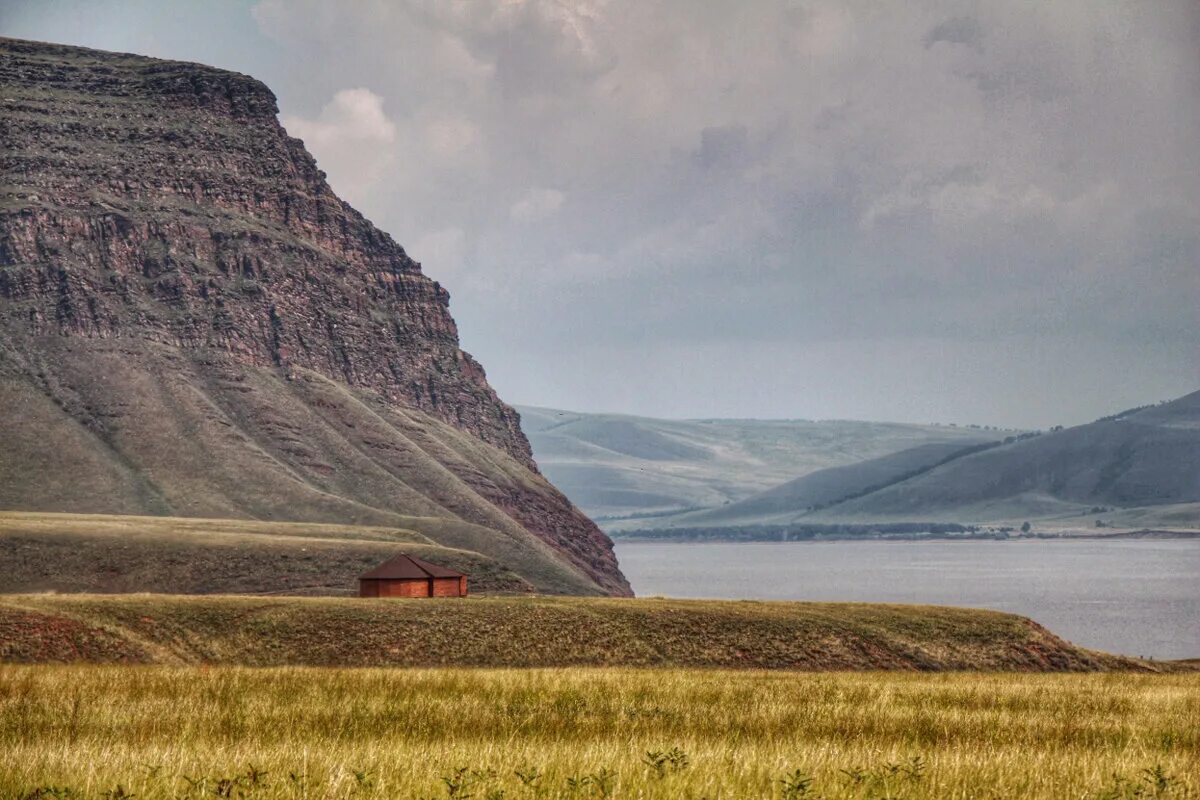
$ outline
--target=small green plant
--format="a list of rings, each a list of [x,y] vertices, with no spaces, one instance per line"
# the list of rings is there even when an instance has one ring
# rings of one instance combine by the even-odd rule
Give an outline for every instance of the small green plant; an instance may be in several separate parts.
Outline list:
[[[539,787],[539,783],[544,776],[536,766],[524,766],[514,770],[514,774],[521,782],[524,786],[535,789]]]
[[[686,768],[690,765],[690,760],[687,754],[677,747],[673,747],[666,755],[667,761],[672,771],[680,771]]]
[[[663,778],[669,773],[682,771],[690,765],[690,759],[686,753],[677,747],[673,747],[667,751],[647,751],[644,755],[642,761],[654,774],[659,779]]]
[[[606,799],[611,797],[614,791],[617,777],[616,773],[605,768],[592,773],[587,776],[599,797]]]
[[[887,790],[899,781],[917,783],[923,780],[928,770],[928,762],[923,756],[917,755],[902,763],[888,762],[874,769],[865,769],[858,766],[839,770],[844,775],[851,786],[864,788],[872,791],[880,789]]]
[[[666,754],[662,751],[647,751],[644,755],[642,761],[655,775],[656,777],[661,779],[665,776],[667,768],[667,761]]]
[[[37,787],[27,792],[18,795],[19,800],[44,800],[48,798],[54,800],[66,800],[77,796],[73,790],[65,786],[60,787],[52,785]]]
[[[441,777],[448,797],[463,800],[474,796],[472,789],[479,783],[495,777],[495,773],[491,770],[477,770],[466,767],[459,767],[451,775]]]
[[[460,767],[451,776],[443,776],[442,779],[448,797],[455,798],[467,798],[471,796],[468,791],[470,786],[475,782],[468,767]]]
[[[250,787],[256,788],[265,786],[268,772],[250,764],[244,775],[246,782]]]
[[[355,780],[356,788],[360,790],[368,790],[374,786],[374,778],[373,773],[363,770],[352,770],[352,774]]]
[[[226,798],[240,797],[242,794],[239,790],[241,782],[241,776],[236,775],[231,777],[223,777],[216,779],[213,791],[217,797]]]
[[[1189,791],[1183,786],[1179,780],[1169,773],[1158,763],[1152,767],[1143,769],[1136,781],[1116,773],[1112,775],[1109,785],[1095,795],[1095,800],[1166,800],[1170,798],[1187,798],[1191,796]]]
[[[604,800],[612,797],[618,774],[604,767],[595,772],[584,775],[576,775],[568,776],[565,780],[565,785],[568,792],[574,795],[579,794],[594,795]]]
[[[207,790],[208,780],[207,776],[202,776],[194,777],[187,775],[183,775],[183,779],[188,786],[187,790],[189,793],[194,792],[202,794]]]
[[[816,797],[812,788],[813,778],[801,770],[797,769],[784,775],[779,781],[781,788],[780,793],[782,800],[808,800]]]
[[[848,781],[851,785],[859,785],[868,781],[871,777],[871,773],[858,767],[838,770],[847,777]]]
[[[1155,764],[1154,766],[1143,770],[1142,775],[1142,782],[1153,792],[1152,797],[1161,797],[1171,790],[1174,782],[1173,777],[1166,773],[1161,764]]]

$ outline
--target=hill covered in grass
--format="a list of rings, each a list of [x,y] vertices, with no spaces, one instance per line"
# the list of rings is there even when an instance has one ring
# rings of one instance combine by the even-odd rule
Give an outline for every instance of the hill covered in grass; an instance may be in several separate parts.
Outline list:
[[[1102,516],[1138,508],[1140,513],[1125,512],[1142,525],[1169,524],[1200,526],[1200,391],[1172,401],[1117,414],[1083,425],[1052,431],[958,458],[908,479],[833,506],[815,515],[841,519],[1008,520],[1032,517]]]
[[[250,665],[546,667],[573,666],[637,666],[820,670],[872,669],[1069,671],[1156,668],[1151,663],[1094,652],[1070,645],[1027,618],[997,612],[939,607],[851,604],[525,597],[422,601],[321,598],[192,597],[155,595],[0,595],[0,660],[26,662],[76,661]]]
[[[713,509],[672,516],[666,524],[670,527],[690,527],[751,526],[789,523],[804,515],[855,497],[861,496],[978,449],[989,447],[991,442],[964,446],[957,442],[924,444],[894,453],[844,466],[819,470],[733,503]]]
[[[829,420],[669,420],[613,414],[594,414],[520,406],[521,422],[542,471],[577,505],[609,530],[653,525],[649,520],[675,513],[721,508],[815,471],[853,464],[929,444],[959,448],[1004,437],[1012,433],[950,426]]]
[[[766,538],[797,534],[853,536],[874,531],[882,533],[934,532],[943,526],[993,526],[1016,528],[1031,519],[1040,532],[1104,528],[1136,530],[1200,528],[1200,391],[1172,401],[1121,412],[1081,426],[1015,434],[975,430],[991,438],[971,443],[933,442],[845,465],[817,470],[728,504],[694,511],[612,522],[608,526],[615,536],[662,538],[674,531],[684,538]]]
[[[535,590],[524,574],[553,584],[558,566],[513,542],[501,554],[503,562],[481,554],[479,541],[495,537],[488,529],[453,520],[414,517],[403,519],[404,528],[235,520],[0,512],[0,593],[52,591],[59,592],[159,592],[181,594],[211,594],[344,595],[357,594],[357,577],[402,550],[469,574],[472,592],[527,593]]]

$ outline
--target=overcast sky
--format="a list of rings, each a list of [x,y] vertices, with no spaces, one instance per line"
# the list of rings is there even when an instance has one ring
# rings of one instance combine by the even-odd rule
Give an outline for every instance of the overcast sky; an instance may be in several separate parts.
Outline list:
[[[0,30],[9,35],[199,61],[254,74],[275,90],[288,132],[303,138],[339,193],[391,234],[450,292],[464,347],[480,358],[500,395],[510,402],[664,416],[855,418],[1040,426],[1074,422],[1200,388],[1200,3],[1179,2],[915,2],[606,0],[147,2],[3,0]]]

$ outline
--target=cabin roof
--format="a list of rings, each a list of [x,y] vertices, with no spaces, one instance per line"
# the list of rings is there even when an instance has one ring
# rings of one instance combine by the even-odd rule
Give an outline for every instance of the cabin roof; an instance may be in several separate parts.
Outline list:
[[[360,579],[371,579],[394,580],[440,578],[455,578],[464,577],[464,574],[423,560],[411,555],[401,553],[386,561],[369,571],[361,575]]]

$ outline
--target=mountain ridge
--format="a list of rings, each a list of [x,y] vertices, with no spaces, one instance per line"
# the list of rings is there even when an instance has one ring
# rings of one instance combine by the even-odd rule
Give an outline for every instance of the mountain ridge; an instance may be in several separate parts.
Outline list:
[[[279,125],[274,94],[252,77],[207,66],[28,41],[0,38],[0,76],[6,87],[0,124],[9,147],[0,157],[0,392],[8,412],[0,423],[0,508],[29,511],[69,511],[401,525],[403,516],[440,516],[486,527],[555,565],[557,577],[537,588],[560,592],[630,594],[606,536],[539,473],[515,411],[497,398],[479,364],[460,348],[447,292],[391,238],[334,194],[311,155]]]

